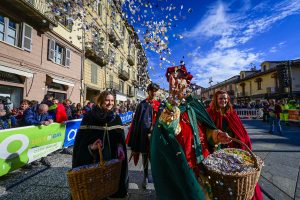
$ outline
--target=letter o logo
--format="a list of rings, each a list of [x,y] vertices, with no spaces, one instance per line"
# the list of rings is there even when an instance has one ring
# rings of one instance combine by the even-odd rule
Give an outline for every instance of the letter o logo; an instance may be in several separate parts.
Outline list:
[[[18,134],[10,136],[3,140],[0,144],[0,158],[3,159],[10,159],[19,155],[24,151],[26,150],[29,144],[29,140],[28,137],[22,134]],[[17,140],[18,140],[22,142],[22,144],[21,148],[19,148],[17,152],[12,152],[14,153],[8,152],[8,150],[7,149],[10,143]],[[16,155],[13,155],[14,154]]]
[[[71,129],[68,133],[67,140],[70,141],[75,139],[77,132],[78,129]]]

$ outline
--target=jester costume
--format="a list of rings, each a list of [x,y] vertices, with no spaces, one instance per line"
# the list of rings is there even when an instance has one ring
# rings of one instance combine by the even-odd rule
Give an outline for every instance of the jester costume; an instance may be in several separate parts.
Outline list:
[[[198,100],[191,96],[188,96],[175,111],[171,116],[166,105],[162,105],[159,110],[158,119],[156,122],[151,138],[150,152],[152,174],[155,188],[158,199],[163,200],[192,200],[207,199],[206,192],[204,188],[199,184],[198,180],[203,172],[203,167],[201,166],[201,162],[209,153],[208,146],[214,146],[215,136],[213,133],[216,128],[213,122],[206,111],[202,103]],[[184,66],[180,66],[182,71],[187,72]],[[168,68],[167,74],[170,70],[174,70],[174,68]],[[189,81],[192,77],[190,74]]]
[[[247,132],[240,119],[235,111],[229,109],[223,114],[219,111],[214,111],[212,107],[213,103],[207,110],[212,119],[216,125],[218,129],[227,132],[230,136],[239,140],[246,144],[252,150],[252,146],[251,141]],[[261,200],[263,199],[261,190],[259,184],[257,184],[255,188],[255,192],[253,197],[252,200]],[[246,150],[245,147],[236,143],[232,142],[225,146],[231,148],[237,148],[241,149]]]

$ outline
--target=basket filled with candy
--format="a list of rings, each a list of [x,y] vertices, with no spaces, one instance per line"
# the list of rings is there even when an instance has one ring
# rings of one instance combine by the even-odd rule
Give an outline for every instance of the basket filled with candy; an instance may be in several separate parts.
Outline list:
[[[250,150],[247,145],[236,139],[232,137],[232,140],[241,144],[246,147],[247,151],[240,149],[232,148],[228,148],[217,151],[210,155],[203,161],[207,174],[209,183],[211,187],[214,199],[223,200],[249,200],[253,197],[256,185],[260,176],[261,171],[263,163],[263,161]]]
[[[96,200],[105,198],[115,193],[119,189],[119,185],[121,170],[121,161],[117,159],[109,160],[111,161],[104,162],[102,153],[102,149],[99,144],[98,148],[99,150],[100,159],[100,163],[81,166],[70,170],[67,172],[68,182],[70,187],[72,198],[74,200]]]

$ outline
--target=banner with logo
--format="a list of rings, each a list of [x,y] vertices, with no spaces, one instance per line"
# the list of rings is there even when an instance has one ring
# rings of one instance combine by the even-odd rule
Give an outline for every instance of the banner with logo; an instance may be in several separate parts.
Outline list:
[[[65,137],[65,131],[66,125],[57,123],[53,123],[47,126],[32,126],[17,128],[2,130],[0,132],[0,176],[7,174],[9,172],[19,168],[26,164],[36,160],[40,158],[44,157],[50,153],[62,148]]]
[[[71,120],[66,122],[65,125],[66,123],[66,128],[64,144],[63,146],[66,148],[66,147],[73,146],[74,144],[75,139],[77,132],[79,129],[82,119],[78,119],[74,120]]]
[[[121,114],[119,114],[120,118],[121,118],[122,122],[123,125],[131,122],[133,117],[133,112],[131,111]]]

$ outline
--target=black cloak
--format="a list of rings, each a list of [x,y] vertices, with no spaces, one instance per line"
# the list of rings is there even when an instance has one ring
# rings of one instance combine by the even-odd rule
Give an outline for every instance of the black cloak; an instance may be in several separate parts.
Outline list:
[[[101,139],[104,144],[103,154],[104,160],[108,160],[118,158],[117,151],[118,144],[122,144],[125,155],[125,159],[122,161],[121,178],[120,176],[119,190],[111,197],[118,198],[122,198],[127,194],[129,181],[128,180],[128,166],[125,139],[124,129],[119,128],[113,129],[108,131],[109,141],[111,142],[108,142],[107,136],[103,142],[104,130],[94,129],[91,128],[87,129],[79,129],[75,139],[73,154],[72,165],[73,168],[84,165],[91,164],[99,162],[99,154],[97,151],[93,152],[95,156],[92,156],[88,148],[88,145],[94,143],[97,139]],[[85,115],[82,121],[81,126],[91,125],[92,126],[100,126],[105,127],[106,123],[108,127],[122,125],[121,118],[113,112],[105,112],[96,105],[90,112]]]

